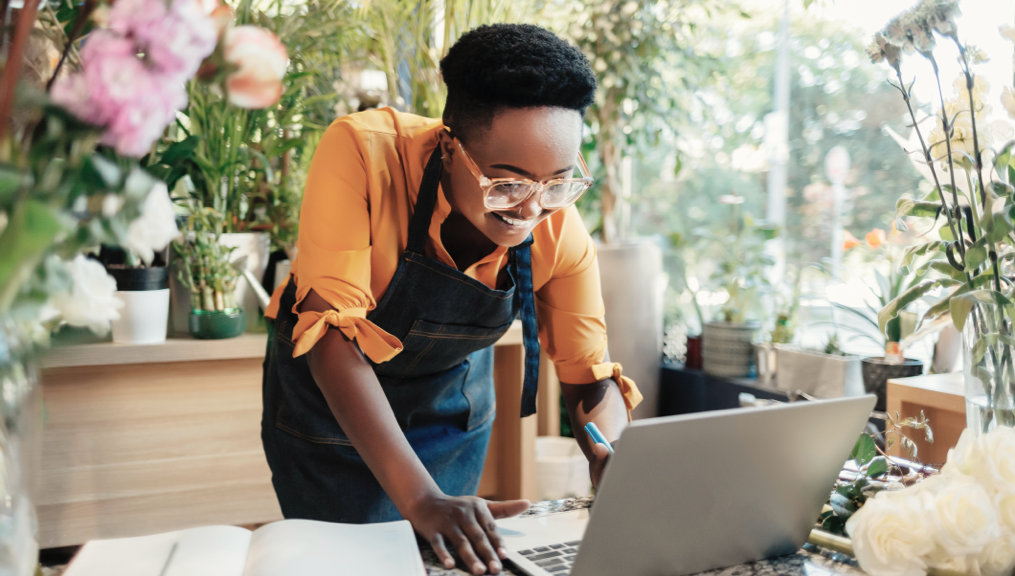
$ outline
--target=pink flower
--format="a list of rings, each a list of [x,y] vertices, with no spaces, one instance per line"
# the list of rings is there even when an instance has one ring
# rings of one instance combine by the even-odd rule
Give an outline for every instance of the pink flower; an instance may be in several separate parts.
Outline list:
[[[288,57],[286,49],[274,34],[260,27],[245,25],[230,29],[226,34],[224,55],[226,62],[236,68],[228,77],[226,81],[229,102],[237,107],[249,109],[267,108],[277,102],[282,93],[282,79],[285,74],[288,62]]]
[[[215,21],[206,14],[196,0],[171,0],[168,5],[164,0],[118,0],[110,11],[110,28],[97,30],[90,34],[81,51],[82,72],[62,77],[54,86],[50,94],[54,101],[89,123],[103,127],[102,142],[115,147],[119,155],[140,156],[146,153],[165,128],[174,120],[176,112],[187,105],[186,81],[196,73],[199,64],[214,50],[217,36]]]
[[[214,49],[217,39],[216,22],[204,12],[204,7],[196,0],[174,0],[168,4],[162,0],[118,0],[113,6],[110,13],[110,29],[126,37],[133,37],[140,51],[144,53],[150,66],[170,75],[175,74],[185,80],[193,77],[201,63]]]

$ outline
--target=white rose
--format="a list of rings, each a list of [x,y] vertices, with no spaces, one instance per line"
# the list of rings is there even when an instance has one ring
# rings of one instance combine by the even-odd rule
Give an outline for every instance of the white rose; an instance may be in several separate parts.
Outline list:
[[[1004,529],[1009,529],[1015,531],[1015,489],[1008,489],[997,493],[994,497],[994,505],[997,512],[1000,526]]]
[[[936,543],[951,557],[956,557],[980,553],[984,546],[1000,536],[1000,528],[992,499],[985,489],[972,478],[955,473],[944,476],[930,488],[917,491],[923,502],[927,521],[933,532]]]
[[[1003,529],[1001,537],[986,546],[977,559],[982,576],[1005,576],[1010,575],[1015,567],[1015,532]]]
[[[127,234],[127,243],[124,247],[133,251],[146,263],[150,264],[154,256],[154,252],[163,250],[168,244],[180,234],[176,224],[173,204],[169,196],[165,182],[157,181],[149,192],[144,203],[141,216],[129,224]]]
[[[975,479],[991,494],[1015,488],[1015,430],[1004,426],[999,426],[989,432],[979,436],[969,429],[964,430],[956,447],[949,450],[947,463],[943,469],[945,473],[955,471]]]
[[[925,514],[919,498],[907,490],[892,493],[882,492],[867,501],[864,506],[850,517],[846,524],[846,530],[853,540],[854,553],[862,569],[871,576],[924,576],[927,567],[922,557],[934,549],[934,538],[925,519]]]
[[[82,255],[78,254],[72,261],[63,262],[72,281],[72,286],[70,290],[51,295],[50,304],[59,311],[64,320],[72,326],[87,327],[97,334],[102,335],[108,332],[111,321],[120,318],[118,310],[123,304],[115,297],[116,281],[108,275],[101,264]]]

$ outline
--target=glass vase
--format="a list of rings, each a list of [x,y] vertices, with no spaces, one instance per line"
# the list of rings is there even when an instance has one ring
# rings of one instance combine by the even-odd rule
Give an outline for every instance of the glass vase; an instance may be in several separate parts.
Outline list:
[[[41,449],[42,406],[39,379],[39,366],[31,343],[8,317],[0,314],[0,576],[29,576],[34,574],[38,561],[38,524],[34,506]]]
[[[1011,427],[1015,426],[1015,348],[1012,318],[996,305],[983,303],[974,306],[967,318],[962,332],[963,348],[963,365],[967,427],[982,435],[1001,425]]]

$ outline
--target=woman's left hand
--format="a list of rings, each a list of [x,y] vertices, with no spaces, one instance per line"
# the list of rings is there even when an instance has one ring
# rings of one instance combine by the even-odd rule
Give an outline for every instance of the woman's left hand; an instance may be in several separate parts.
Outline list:
[[[591,445],[593,456],[589,463],[590,475],[593,486],[598,489],[601,478],[610,456],[610,451],[602,444],[596,443]]]

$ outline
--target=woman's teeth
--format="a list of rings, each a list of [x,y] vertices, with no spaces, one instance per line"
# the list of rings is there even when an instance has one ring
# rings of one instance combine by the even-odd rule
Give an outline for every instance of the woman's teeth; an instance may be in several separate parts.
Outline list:
[[[501,214],[494,213],[495,215],[508,224],[512,226],[517,226],[519,227],[527,225],[530,221],[528,220],[521,220],[509,218]]]

